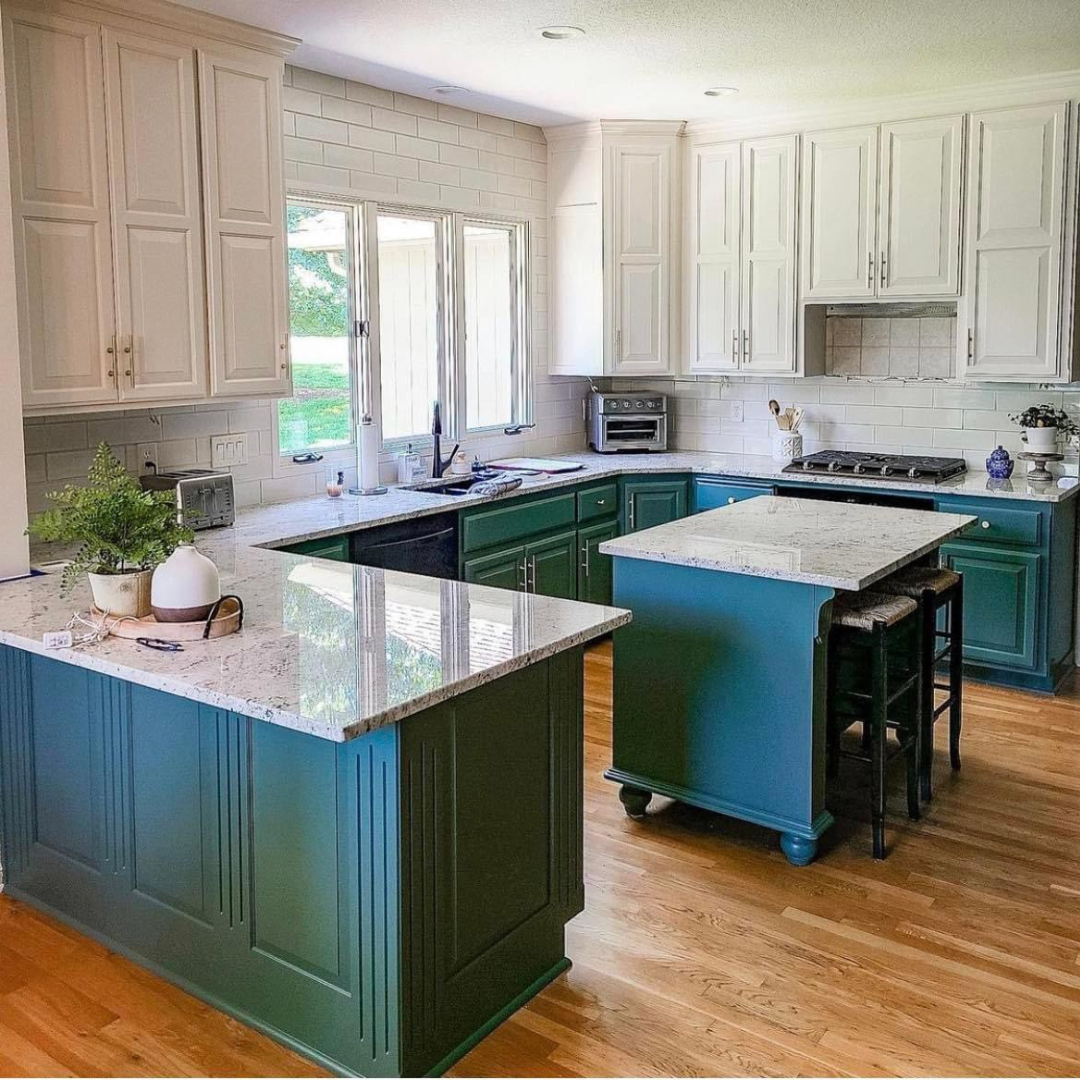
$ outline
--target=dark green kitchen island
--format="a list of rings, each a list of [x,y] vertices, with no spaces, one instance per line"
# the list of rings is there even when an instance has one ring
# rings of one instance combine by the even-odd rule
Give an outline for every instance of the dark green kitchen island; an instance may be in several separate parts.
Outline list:
[[[57,916],[342,1074],[415,1075],[440,1072],[565,967],[564,924],[582,909],[582,644],[627,621],[617,610],[244,548],[223,568],[224,585],[248,600],[248,622],[241,634],[163,655],[114,639],[90,648],[43,655],[40,633],[72,606],[57,599],[55,577],[5,586],[10,611],[0,630],[0,806],[6,891]]]

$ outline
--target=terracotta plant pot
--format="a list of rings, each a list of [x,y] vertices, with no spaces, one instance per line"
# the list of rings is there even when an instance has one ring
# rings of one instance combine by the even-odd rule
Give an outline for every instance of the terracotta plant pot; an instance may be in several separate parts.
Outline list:
[[[151,588],[152,570],[145,570],[130,573],[106,574],[88,573],[94,603],[99,610],[118,617],[130,616],[141,618],[151,613]]]

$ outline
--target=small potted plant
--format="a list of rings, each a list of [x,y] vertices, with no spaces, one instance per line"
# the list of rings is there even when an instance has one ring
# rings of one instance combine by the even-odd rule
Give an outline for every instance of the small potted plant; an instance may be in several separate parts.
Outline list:
[[[150,613],[150,583],[154,568],[168,558],[179,544],[192,541],[194,533],[178,524],[176,502],[171,492],[144,491],[104,442],[99,445],[88,474],[88,487],[70,485],[47,496],[53,506],[33,519],[27,532],[41,540],[80,545],[63,572],[61,591],[66,596],[87,573],[96,607],[113,615],[142,617]]]
[[[1056,453],[1059,436],[1070,438],[1080,434],[1080,427],[1063,411],[1050,404],[1033,405],[1019,413],[1010,415],[1010,420],[1023,428],[1021,437],[1026,444],[1029,452],[1051,454]]]

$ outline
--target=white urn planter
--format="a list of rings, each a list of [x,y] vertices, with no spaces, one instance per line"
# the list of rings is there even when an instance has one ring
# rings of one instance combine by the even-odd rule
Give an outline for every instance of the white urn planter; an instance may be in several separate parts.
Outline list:
[[[99,610],[112,616],[143,618],[151,613],[151,581],[153,570],[144,570],[128,573],[110,574],[88,573],[94,603]]]
[[[1059,428],[1055,426],[1047,427],[1023,428],[1021,436],[1026,445],[1027,450],[1034,453],[1047,453],[1051,454],[1057,452]]]
[[[198,621],[206,618],[221,596],[219,572],[215,564],[190,544],[181,544],[153,573],[151,596],[151,607],[157,621],[173,623]]]

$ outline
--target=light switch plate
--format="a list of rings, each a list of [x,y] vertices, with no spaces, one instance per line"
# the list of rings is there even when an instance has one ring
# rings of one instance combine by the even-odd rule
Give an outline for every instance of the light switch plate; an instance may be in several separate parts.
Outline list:
[[[211,436],[211,467],[216,468],[231,468],[248,464],[247,437],[246,433],[235,433]]]

